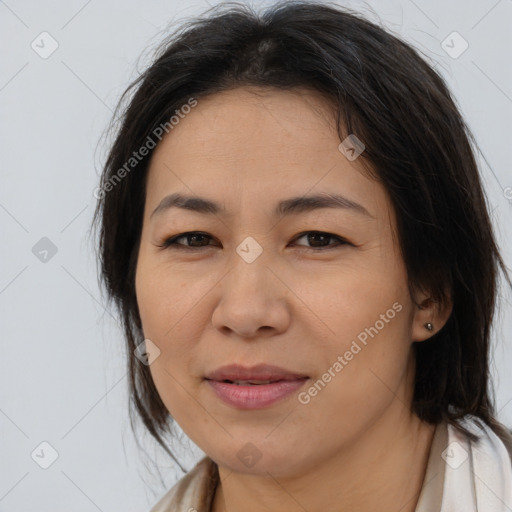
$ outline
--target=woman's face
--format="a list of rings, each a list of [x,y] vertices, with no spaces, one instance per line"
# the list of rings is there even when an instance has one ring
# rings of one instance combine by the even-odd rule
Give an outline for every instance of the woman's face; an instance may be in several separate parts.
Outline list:
[[[375,425],[392,425],[409,410],[414,369],[410,343],[426,336],[408,290],[406,272],[394,234],[395,218],[384,187],[361,173],[361,162],[350,150],[343,154],[327,105],[313,92],[242,88],[202,98],[157,146],[150,165],[143,227],[136,273],[136,292],[144,334],[161,351],[148,368],[166,408],[190,438],[218,464],[239,472],[285,476],[313,467],[352,445]],[[222,383],[226,376],[212,373],[230,364],[243,366],[258,381],[283,379],[278,384]],[[171,194],[200,198],[216,206],[170,202],[164,199]],[[313,196],[346,198],[327,206],[306,199]],[[166,239],[188,232],[201,232],[179,238],[174,245],[165,246]],[[256,373],[255,365],[274,365],[281,369]],[[247,375],[227,370],[234,380],[248,381]]]

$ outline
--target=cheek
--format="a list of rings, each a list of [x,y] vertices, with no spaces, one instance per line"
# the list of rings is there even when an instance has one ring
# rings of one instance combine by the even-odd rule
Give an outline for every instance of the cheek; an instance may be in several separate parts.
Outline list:
[[[150,366],[152,377],[164,403],[173,415],[180,408],[189,408],[190,396],[182,389],[185,385],[189,393],[194,393],[194,388],[200,380],[194,377],[199,373],[196,367],[201,355],[201,341],[205,336],[204,331],[211,324],[208,309],[208,295],[217,280],[210,273],[202,272],[191,273],[176,267],[170,268],[169,264],[142,257],[139,261],[136,277],[137,300],[145,338],[150,339],[160,350],[158,357]]]
[[[193,433],[202,420],[203,412],[192,397],[196,395],[193,362],[196,357],[204,322],[199,319],[201,312],[201,300],[208,288],[201,285],[200,280],[194,280],[172,269],[156,264],[148,264],[147,260],[140,258],[136,276],[137,300],[145,338],[155,343],[160,351],[158,356],[149,367],[150,373],[160,397],[166,408],[181,426],[187,428],[188,433]]]
[[[178,328],[180,323],[187,321],[186,317],[189,312],[194,312],[194,305],[199,303],[207,290],[207,284],[197,276],[192,277],[176,268],[171,268],[168,264],[156,262],[154,257],[146,257],[142,254],[137,267],[136,280],[136,292],[139,311],[145,335],[150,338],[155,337],[164,341],[167,336],[172,336],[173,332]]]
[[[360,333],[377,325],[377,330],[385,336],[394,331],[393,337],[400,332],[404,332],[403,322],[407,323],[410,300],[405,274],[399,265],[390,265],[383,269],[377,260],[369,263],[363,261],[359,262],[355,259],[326,269],[321,273],[309,276],[303,275],[296,282],[298,295],[318,316],[330,330],[329,345],[334,338],[334,343],[342,347],[353,339]]]
[[[392,401],[409,365],[411,345],[410,338],[412,308],[404,274],[398,266],[393,273],[389,267],[387,274],[377,267],[368,268],[363,272],[354,268],[331,275],[327,289],[331,292],[323,295],[315,288],[311,288],[309,297],[323,307],[322,319],[332,332],[317,345],[315,351],[320,347],[323,364],[316,378],[317,384],[312,387],[303,400],[317,401],[317,407],[345,412],[339,414],[348,419],[373,415]]]
[[[348,328],[354,335],[341,336],[328,347],[322,347],[328,358],[322,357],[323,363],[311,384],[298,398],[304,409],[302,415],[312,429],[343,440],[350,439],[376,421],[396,399],[406,404],[407,397],[406,373],[410,363],[410,345],[407,341],[407,321],[405,307],[391,319],[383,325],[374,318],[371,324],[362,319],[367,313],[356,319],[346,319],[352,323]],[[336,425],[334,433],[327,424]],[[344,327],[340,321],[340,330]]]

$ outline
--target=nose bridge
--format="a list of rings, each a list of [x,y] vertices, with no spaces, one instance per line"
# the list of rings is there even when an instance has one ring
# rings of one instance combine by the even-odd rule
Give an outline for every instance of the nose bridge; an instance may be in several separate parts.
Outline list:
[[[255,294],[270,292],[270,288],[269,278],[272,274],[267,267],[271,265],[269,249],[265,249],[255,238],[248,236],[238,245],[230,256],[228,264],[232,270],[228,273],[229,279],[230,293],[237,292],[238,289],[243,294],[250,290]]]
[[[212,322],[217,329],[233,331],[243,336],[256,336],[260,327],[271,328],[278,331],[285,329],[289,322],[287,307],[284,300],[285,287],[279,281],[269,267],[273,267],[269,252],[258,249],[252,240],[244,240],[230,256],[228,263],[230,270],[224,277],[220,284],[220,293],[219,300],[213,313]]]

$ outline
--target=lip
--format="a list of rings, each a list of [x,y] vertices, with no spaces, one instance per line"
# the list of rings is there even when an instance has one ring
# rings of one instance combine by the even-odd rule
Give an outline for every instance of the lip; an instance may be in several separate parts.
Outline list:
[[[214,381],[234,380],[275,380],[285,380],[290,381],[308,377],[307,375],[287,370],[273,365],[261,364],[250,367],[245,367],[241,365],[234,364],[221,367],[206,375],[206,379]]]
[[[264,408],[284,399],[302,387],[310,377],[299,373],[293,372],[271,365],[259,365],[248,368],[238,365],[229,365],[220,368],[209,374],[205,379],[208,384],[219,398],[229,405],[241,409],[251,410]],[[236,384],[225,380],[234,381],[247,381],[252,380],[275,381],[267,384]]]

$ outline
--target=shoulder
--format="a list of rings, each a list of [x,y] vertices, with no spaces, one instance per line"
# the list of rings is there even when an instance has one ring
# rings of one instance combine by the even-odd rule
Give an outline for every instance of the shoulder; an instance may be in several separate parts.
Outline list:
[[[484,512],[501,512],[507,510],[512,510],[512,460],[507,447],[509,431],[497,422],[492,427],[477,417],[468,415],[459,421],[460,425],[477,438],[475,440],[463,434],[455,426],[449,425],[449,442],[446,461],[447,480],[445,484],[445,490],[449,489],[446,499],[446,510],[476,510]],[[463,502],[471,497],[473,501]]]
[[[204,457],[167,492],[149,512],[209,512],[211,504],[218,480],[218,473],[216,464],[208,457]]]
[[[471,415],[467,415],[459,422],[461,426],[478,437],[478,440],[472,443],[472,447],[476,450],[490,454],[497,460],[501,460],[505,465],[508,462],[512,467],[512,434],[509,429],[502,425],[497,423],[500,427],[499,435],[491,427],[478,417]]]

